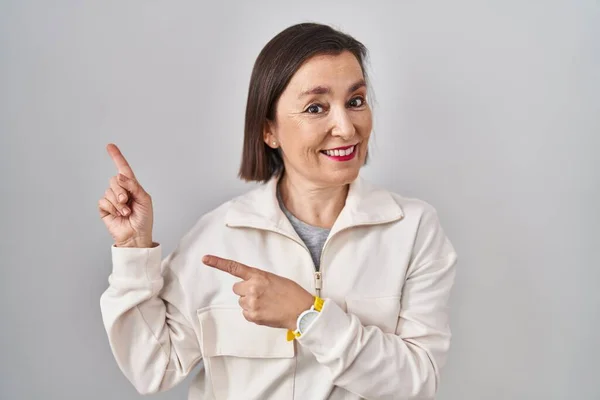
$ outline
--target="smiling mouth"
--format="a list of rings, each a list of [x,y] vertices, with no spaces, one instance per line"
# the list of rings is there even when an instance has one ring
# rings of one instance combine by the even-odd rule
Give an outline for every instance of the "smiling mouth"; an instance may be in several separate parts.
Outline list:
[[[321,153],[330,160],[337,162],[344,162],[348,161],[353,160],[358,152],[358,144],[354,145],[341,148],[330,150],[322,150]]]
[[[353,145],[346,147],[342,148],[333,150],[322,150],[321,153],[326,155],[330,157],[345,157],[353,154],[356,150],[357,145]]]

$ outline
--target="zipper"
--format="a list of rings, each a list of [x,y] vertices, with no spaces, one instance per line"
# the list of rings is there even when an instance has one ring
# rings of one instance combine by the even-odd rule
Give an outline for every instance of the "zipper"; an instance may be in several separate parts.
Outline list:
[[[316,266],[312,260],[312,256],[309,249],[304,242],[300,240],[300,241],[284,232],[276,230],[272,230],[272,231],[292,240],[298,244],[305,249],[311,259],[311,263],[313,267],[313,272],[315,292],[317,297],[321,297],[322,281],[322,276],[321,267],[317,270]]]
[[[317,297],[321,297],[322,279],[322,273],[319,271],[315,271],[314,274],[314,283]]]
[[[313,267],[313,271],[314,283],[316,294],[319,298],[321,293],[322,283],[322,276],[321,272],[317,269],[315,265],[312,261],[312,257],[310,251],[304,242],[301,241],[290,235],[285,232],[279,230],[251,227],[252,229],[256,229],[274,233],[278,234],[293,241],[305,249],[311,259],[311,263]],[[239,226],[227,225],[230,227],[241,227]]]
[[[340,233],[353,228],[364,226],[369,226],[390,223],[401,219],[404,217],[396,218],[398,217],[392,219],[370,223],[363,223],[361,224],[348,226],[339,230],[329,237],[327,239],[323,246],[323,248],[320,255],[319,262],[320,267],[318,272],[315,270],[315,276],[314,274],[315,282],[315,286],[318,297],[321,297],[321,292],[323,281],[323,256],[328,245],[334,237]]]
[[[311,259],[311,262],[313,266],[313,273],[316,296],[320,298],[323,284],[323,256],[328,245],[332,239],[334,237],[340,233],[352,228],[390,223],[403,218],[404,217],[397,217],[392,219],[370,223],[363,223],[361,224],[348,226],[334,233],[332,236],[328,237],[324,245],[319,258],[319,271],[313,261],[310,252],[305,243],[282,231],[273,229],[269,229],[253,227],[248,227],[251,228],[276,233],[293,241],[305,249]],[[228,225],[230,227],[240,227],[242,226]]]

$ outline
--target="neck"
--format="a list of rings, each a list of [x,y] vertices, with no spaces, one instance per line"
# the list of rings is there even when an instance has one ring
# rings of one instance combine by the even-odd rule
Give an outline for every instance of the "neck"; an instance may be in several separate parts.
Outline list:
[[[333,225],[344,206],[348,191],[349,185],[345,184],[333,186],[322,186],[306,180],[300,177],[291,176],[285,172],[279,182],[279,188],[282,200],[285,206],[294,216],[307,224],[324,228],[330,229]]]

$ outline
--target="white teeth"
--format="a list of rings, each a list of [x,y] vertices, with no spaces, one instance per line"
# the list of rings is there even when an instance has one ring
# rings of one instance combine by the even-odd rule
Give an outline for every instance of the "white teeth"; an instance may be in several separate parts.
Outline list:
[[[327,155],[332,156],[337,156],[337,157],[341,156],[345,156],[349,155],[353,153],[355,149],[355,146],[353,146],[349,148],[344,150],[326,150],[324,151]]]

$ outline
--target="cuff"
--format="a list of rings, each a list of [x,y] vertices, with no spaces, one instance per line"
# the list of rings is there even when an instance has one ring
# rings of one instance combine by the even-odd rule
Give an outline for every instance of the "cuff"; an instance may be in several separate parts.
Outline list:
[[[309,350],[317,357],[335,353],[338,346],[349,333],[351,329],[352,320],[350,316],[344,312],[342,308],[330,299],[326,299],[319,315],[301,336],[297,339],[298,343]]]
[[[153,243],[154,247],[148,248],[117,247],[113,244],[111,248],[113,269],[112,273],[115,278],[122,279],[128,279],[143,280],[151,282],[162,278],[161,271],[162,247],[157,243]]]

